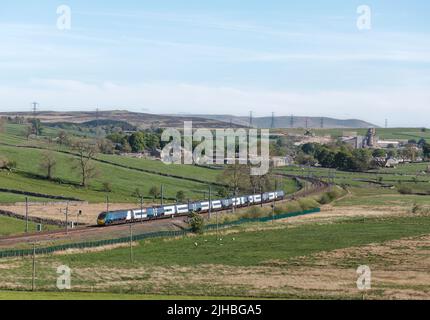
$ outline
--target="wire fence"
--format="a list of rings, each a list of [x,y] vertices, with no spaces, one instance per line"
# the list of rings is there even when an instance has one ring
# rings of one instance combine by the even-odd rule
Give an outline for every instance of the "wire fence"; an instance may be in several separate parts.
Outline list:
[[[22,257],[34,255],[40,255],[51,254],[55,252],[59,252],[74,249],[83,249],[94,248],[125,243],[129,243],[131,241],[138,241],[156,238],[164,238],[184,236],[193,232],[190,228],[185,230],[169,231],[163,231],[139,234],[121,238],[101,240],[88,242],[72,243],[47,247],[43,248],[12,250],[4,251],[0,251],[0,258],[17,257]],[[212,231],[216,229],[223,229],[247,223],[264,222],[306,215],[321,212],[320,208],[316,208],[314,209],[298,212],[279,214],[271,216],[267,216],[258,218],[244,218],[234,221],[228,222],[221,224],[212,224],[204,227],[204,231]]]

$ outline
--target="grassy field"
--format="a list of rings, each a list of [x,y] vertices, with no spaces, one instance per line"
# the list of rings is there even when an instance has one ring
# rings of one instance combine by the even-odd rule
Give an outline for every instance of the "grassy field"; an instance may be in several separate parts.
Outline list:
[[[56,268],[61,265],[68,265],[73,271],[73,289],[81,291],[98,291],[102,292],[162,295],[178,295],[221,296],[225,295],[281,298],[296,297],[318,297],[321,293],[287,287],[261,288],[250,285],[237,285],[246,270],[251,274],[255,272],[264,277],[267,282],[275,282],[281,274],[286,277],[296,265],[305,266],[313,263],[319,254],[347,248],[359,248],[370,244],[375,245],[407,237],[418,237],[429,234],[430,226],[430,216],[407,216],[401,217],[350,219],[333,223],[310,223],[293,227],[283,223],[250,225],[236,228],[234,233],[230,230],[221,236],[222,240],[217,242],[214,235],[205,235],[167,240],[160,239],[137,243],[133,249],[133,262],[130,262],[130,248],[117,248],[111,250],[77,254],[61,254],[37,258],[37,288],[44,291],[55,290]],[[3,281],[0,288],[26,290],[30,286],[31,260],[27,259],[6,259],[0,261],[0,274]],[[347,261],[347,266],[376,263],[378,257],[368,256],[363,258],[351,256]],[[225,282],[225,277],[234,283]]]
[[[70,292],[48,292],[4,291],[0,291],[0,300],[115,300],[177,300],[228,300],[245,299],[247,298],[235,297],[220,297],[190,296],[179,296],[157,295],[127,294],[101,293]]]
[[[0,236],[5,236],[18,234],[25,233],[26,222],[25,221],[9,217],[1,216],[0,217]],[[36,224],[32,222],[29,222],[29,232],[35,232],[37,231],[36,227]],[[53,226],[48,226],[44,225],[43,228],[44,231],[53,230],[57,228]]]
[[[75,198],[92,202],[103,202],[106,196],[106,192],[103,186],[105,182],[111,184],[110,201],[115,202],[128,203],[136,201],[134,193],[137,188],[149,199],[149,189],[154,186],[159,187],[163,184],[165,192],[165,198],[174,200],[178,191],[184,191],[186,198],[195,199],[203,199],[208,192],[209,184],[217,182],[218,177],[222,171],[188,165],[166,165],[160,162],[140,159],[127,158],[115,155],[98,155],[97,159],[110,162],[94,161],[98,174],[91,182],[88,188],[83,188],[79,186],[80,181],[79,172],[73,168],[76,159],[74,155],[61,152],[54,152],[57,164],[54,174],[54,182],[44,179],[40,166],[44,150],[25,147],[20,147],[5,145],[1,145],[3,143],[23,146],[32,145],[51,149],[58,148],[58,146],[49,144],[43,140],[29,141],[23,138],[24,126],[8,124],[5,133],[0,133],[0,156],[3,155],[17,163],[17,169],[15,173],[0,172],[0,185],[6,189],[40,193],[46,195],[54,195]],[[19,197],[8,194],[0,193],[0,203],[7,203],[21,201]],[[284,190],[290,193],[297,190],[295,183],[290,179],[284,179]],[[177,176],[173,177],[164,176],[168,174]],[[59,148],[63,151],[69,151],[63,148]],[[154,172],[149,173],[144,170]],[[192,181],[194,179],[202,181]]]
[[[425,129],[425,131],[421,128],[377,128],[376,131],[377,136],[381,139],[388,140],[408,140],[413,139],[418,140],[422,138],[426,139],[430,139],[430,130]],[[310,130],[318,136],[331,136],[335,138],[343,136],[344,132],[355,132],[359,135],[365,136],[368,130],[369,129],[337,128],[335,129],[312,129]],[[306,130],[304,129],[280,129],[274,131],[280,132],[284,132],[296,134],[304,134]]]

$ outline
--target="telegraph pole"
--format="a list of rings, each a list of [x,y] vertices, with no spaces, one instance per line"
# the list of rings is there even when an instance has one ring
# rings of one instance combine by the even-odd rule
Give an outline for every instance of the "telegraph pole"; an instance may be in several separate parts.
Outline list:
[[[294,115],[291,115],[290,122],[290,127],[293,128],[294,128]]]
[[[165,186],[161,185],[161,206],[163,206],[163,204],[164,200],[163,202],[164,196],[164,187]]]
[[[275,196],[273,200],[272,211],[272,224],[274,224],[275,207]]]
[[[133,263],[133,237],[132,224],[129,225],[130,235],[130,262]]]
[[[106,198],[106,211],[108,214],[109,210],[109,196],[107,193]]]
[[[32,264],[32,290],[34,293],[35,289],[35,283],[36,269],[35,260],[36,252],[35,243],[33,243],[33,247]]]
[[[68,225],[69,227],[68,220],[68,216],[69,206],[69,202],[67,202],[66,211],[65,210],[66,214],[66,234],[68,234]]]
[[[261,202],[261,208],[263,208],[263,195],[262,186],[260,186],[260,190]]]
[[[236,211],[236,188],[235,188],[233,196],[233,213],[237,212]]]
[[[25,230],[27,230],[24,232],[28,233],[29,229],[28,213],[28,197],[25,198],[26,204],[26,226]]]
[[[211,186],[209,186],[209,219],[211,219],[212,215],[212,199]]]
[[[143,225],[143,197],[141,194],[140,199],[141,216],[141,222]]]

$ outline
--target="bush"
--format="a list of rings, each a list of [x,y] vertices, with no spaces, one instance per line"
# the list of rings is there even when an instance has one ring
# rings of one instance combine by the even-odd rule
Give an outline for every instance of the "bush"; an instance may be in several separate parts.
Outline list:
[[[259,218],[265,216],[265,214],[262,208],[256,206],[249,209],[243,214],[243,218],[252,218],[250,219]]]
[[[4,170],[13,171],[17,166],[17,165],[16,161],[7,159],[8,158],[0,158],[0,170]]]
[[[324,193],[321,197],[318,202],[323,205],[325,205],[331,203],[333,200],[329,194],[328,193]]]
[[[199,234],[203,234],[204,230],[204,220],[202,216],[195,212],[192,212],[189,217],[189,224],[193,233]]]
[[[398,187],[398,192],[401,194],[412,194],[413,192],[411,188],[407,186],[402,186]]]
[[[302,211],[302,209],[300,205],[297,201],[291,201],[293,202],[289,202],[282,206],[281,207],[281,208],[283,212],[281,213],[290,213]]]
[[[186,197],[186,196],[184,191],[178,191],[176,195],[176,200],[179,202],[184,202]]]
[[[324,193],[318,201],[319,203],[324,205],[332,202],[338,198],[342,196],[343,192],[340,189],[336,188],[328,192]]]
[[[319,207],[319,203],[313,199],[309,198],[302,198],[304,199],[300,199],[299,202],[300,206],[303,211],[312,209],[317,208]]]
[[[102,188],[104,192],[108,192],[108,193],[112,192],[112,184],[109,182],[103,182],[103,186]]]

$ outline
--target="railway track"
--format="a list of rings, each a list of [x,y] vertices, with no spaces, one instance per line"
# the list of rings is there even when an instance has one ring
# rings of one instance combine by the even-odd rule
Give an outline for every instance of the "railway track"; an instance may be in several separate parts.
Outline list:
[[[94,236],[111,233],[126,231],[129,229],[130,223],[124,224],[114,225],[107,227],[99,227],[95,225],[68,229],[67,233],[65,229],[41,232],[39,233],[24,234],[4,237],[0,237],[0,246],[8,246],[20,243],[30,243],[60,240],[60,239],[65,240],[80,238],[80,236]],[[330,185],[327,183],[314,178],[306,178],[285,174],[277,174],[277,176],[281,176],[293,178],[311,183],[311,187],[300,190],[280,201],[277,203],[283,203],[323,192],[329,189]],[[137,227],[140,226],[145,226],[149,228],[157,225],[161,227],[172,225],[170,224],[184,222],[187,216],[177,216],[175,217],[149,220],[142,222],[135,222],[131,224]],[[271,203],[266,203],[262,206],[271,206]],[[225,212],[231,209],[219,211],[220,212]],[[204,216],[208,215],[206,212]]]

